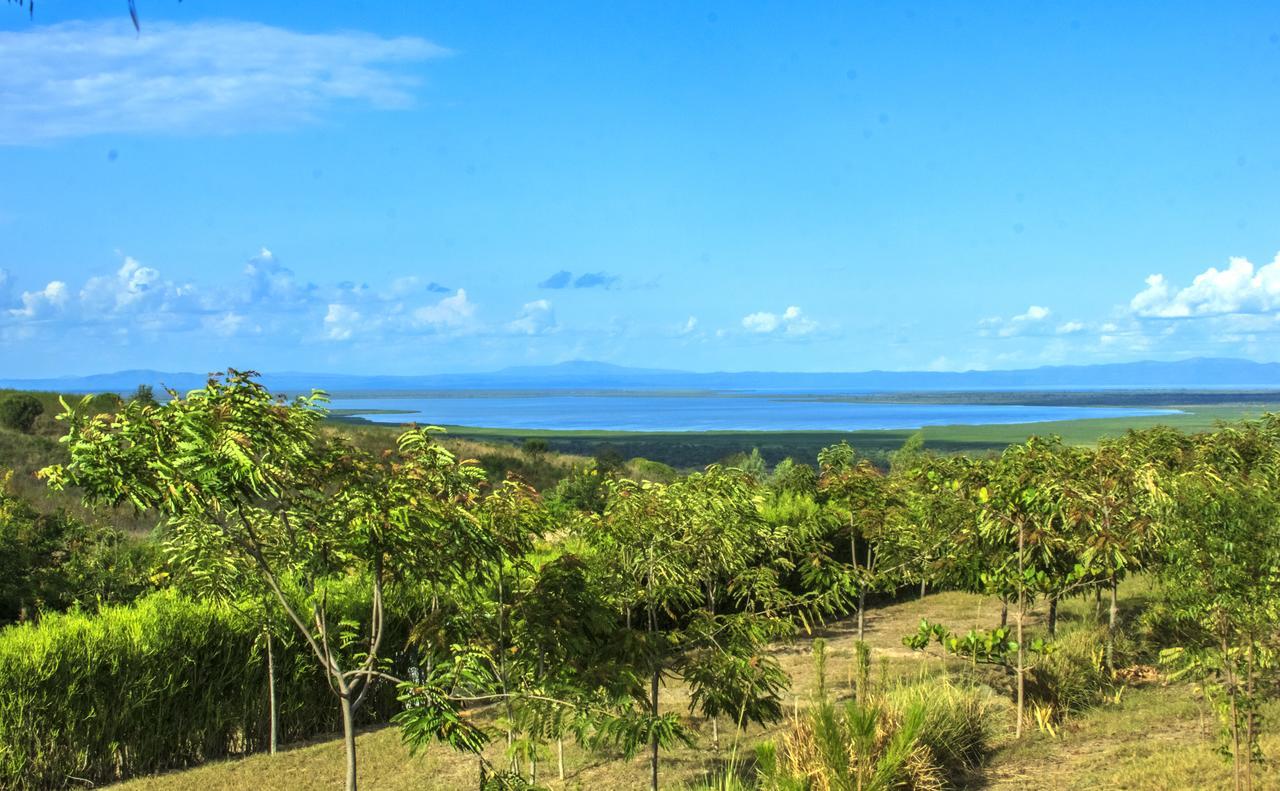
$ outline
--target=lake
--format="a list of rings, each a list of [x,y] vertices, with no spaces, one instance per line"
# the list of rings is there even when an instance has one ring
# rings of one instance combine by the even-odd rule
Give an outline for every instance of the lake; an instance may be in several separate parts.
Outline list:
[[[925,426],[1003,424],[1175,414],[1177,410],[1160,409],[945,403],[857,403],[763,395],[659,394],[451,393],[442,395],[335,398],[329,406],[374,422],[431,424],[506,429],[569,431],[591,430],[657,432],[700,431],[843,431],[920,428]]]

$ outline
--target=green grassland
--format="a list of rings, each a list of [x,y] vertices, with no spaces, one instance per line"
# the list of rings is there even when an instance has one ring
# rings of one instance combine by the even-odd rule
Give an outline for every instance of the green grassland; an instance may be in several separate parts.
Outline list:
[[[900,447],[915,429],[838,432],[825,431],[761,432],[654,432],[525,430],[446,426],[451,436],[482,441],[516,442],[535,437],[546,440],[551,449],[565,454],[592,455],[610,447],[626,458],[642,457],[681,468],[700,467],[758,447],[768,462],[775,463],[788,456],[811,463],[820,449],[844,440],[874,460]],[[1165,425],[1190,432],[1212,429],[1217,423],[1280,410],[1280,395],[1272,393],[1272,402],[1142,404],[1149,407],[1179,410],[1176,414],[1149,416],[1094,418],[1034,423],[932,426],[921,429],[927,448],[944,452],[981,453],[995,451],[1034,435],[1057,434],[1070,444],[1093,444],[1103,437],[1123,434],[1126,430]]]

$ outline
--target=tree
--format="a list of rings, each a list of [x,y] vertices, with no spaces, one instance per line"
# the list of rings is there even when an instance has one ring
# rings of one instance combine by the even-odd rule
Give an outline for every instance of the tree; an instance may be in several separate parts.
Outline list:
[[[1127,574],[1142,567],[1151,555],[1154,526],[1146,490],[1144,469],[1147,464],[1131,436],[1121,440],[1102,440],[1096,448],[1073,449],[1068,457],[1062,480],[1065,514],[1079,551],[1076,576],[1083,585],[1091,583],[1105,587],[1109,595],[1106,647],[1106,664],[1111,673],[1115,672],[1114,645],[1118,621],[1118,584]]]
[[[751,477],[738,470],[714,466],[670,485],[622,480],[614,482],[604,514],[591,525],[591,540],[624,625],[622,641],[629,645],[636,678],[649,682],[630,689],[635,707],[603,723],[602,735],[631,754],[644,745],[650,750],[651,789],[658,789],[660,748],[676,742],[692,742],[692,736],[673,714],[661,712],[659,697],[663,677],[683,677],[691,684],[692,706],[712,718],[731,710],[737,721],[767,721],[780,715],[780,671],[763,651],[768,641],[789,630],[792,609],[829,607],[833,597],[798,600],[750,569],[757,554],[769,551]]]
[[[126,503],[165,515],[176,541],[204,550],[189,554],[197,574],[216,563],[233,563],[253,572],[312,653],[340,702],[346,751],[347,789],[356,789],[355,715],[377,679],[392,678],[382,658],[385,586],[412,576],[444,580],[468,573],[492,546],[469,511],[483,473],[472,464],[460,463],[423,428],[402,435],[396,454],[378,460],[318,431],[324,395],[317,392],[289,403],[271,396],[249,372],[232,371],[184,397],[171,390],[169,401],[158,407],[132,402],[117,413],[90,417],[67,407],[69,462],[41,471],[52,488],[81,487],[87,503],[114,506]],[[364,579],[371,589],[371,603],[364,635],[327,620],[325,582],[337,578]],[[474,734],[451,723],[448,698],[433,697],[419,705],[417,733],[430,732],[468,748],[475,744]]]
[[[1061,477],[1061,445],[1056,437],[1048,440],[1032,437],[1024,443],[1008,447],[990,467],[986,486],[977,487],[976,494],[979,505],[976,535],[986,567],[983,578],[988,588],[1016,597],[1015,632],[1016,650],[1016,736],[1020,738],[1023,733],[1028,642],[1025,633],[1025,618],[1028,606],[1038,593],[1058,597],[1067,584],[1069,545],[1062,527],[1063,502],[1058,487]]]
[[[819,452],[821,474],[817,485],[822,494],[841,509],[844,536],[848,541],[851,566],[857,578],[855,582],[858,592],[857,617],[859,642],[864,638],[866,592],[871,585],[874,574],[873,543],[881,537],[892,509],[892,493],[889,479],[867,460],[858,460],[846,442]],[[863,548],[865,556],[863,566],[859,567],[859,543]]]
[[[44,411],[43,405],[39,399],[29,393],[16,393],[0,398],[0,424],[7,428],[23,432],[30,432],[36,420]]]
[[[1235,789],[1252,789],[1252,765],[1261,758],[1258,747],[1259,706],[1277,683],[1277,658],[1280,647],[1280,416],[1271,415],[1259,421],[1241,423],[1202,437],[1195,466],[1171,478],[1160,490],[1165,531],[1161,572],[1167,597],[1176,615],[1194,627],[1186,644],[1163,652],[1161,660],[1203,680],[1206,693],[1218,704],[1233,765]]]
[[[128,400],[140,402],[146,405],[153,405],[157,404],[152,386],[144,383],[138,385],[134,392]]]

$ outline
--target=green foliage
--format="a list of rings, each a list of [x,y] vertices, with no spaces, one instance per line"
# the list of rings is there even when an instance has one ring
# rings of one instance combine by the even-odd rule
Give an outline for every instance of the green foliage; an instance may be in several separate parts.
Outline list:
[[[815,496],[818,492],[818,476],[813,467],[807,464],[799,463],[789,457],[775,465],[770,484],[775,491],[799,495]]]
[[[0,426],[10,429],[23,432],[29,432],[33,427],[37,418],[44,412],[44,407],[40,400],[32,394],[18,393],[0,397]]]
[[[63,787],[70,776],[101,784],[264,748],[267,736],[266,666],[257,620],[231,607],[192,601],[169,592],[146,596],[131,606],[107,606],[95,615],[76,613],[47,616],[41,623],[12,626],[0,632],[0,787],[19,789]],[[294,638],[276,646],[277,686],[285,702],[280,712],[283,735],[290,741],[332,731],[338,724],[329,689]],[[390,694],[374,695],[365,711],[366,721],[384,720],[395,701]],[[334,599],[329,604],[346,615],[358,615],[358,604]]]
[[[917,682],[872,693],[863,683],[857,698],[837,707],[823,691],[806,715],[794,718],[779,744],[767,741],[756,749],[756,787],[763,791],[893,789],[928,789],[960,787],[984,762],[990,751],[993,732],[992,719],[996,706],[989,692],[942,682]],[[823,650],[815,643],[815,659],[820,680],[823,674]]]
[[[129,602],[154,586],[153,579],[157,560],[154,546],[133,540],[113,528],[89,525],[63,513],[42,514],[10,490],[10,474],[0,470],[0,624],[22,619],[38,619],[42,613],[61,611],[74,606],[92,610],[103,604]]]
[[[133,401],[140,402],[145,405],[156,405],[157,403],[152,386],[148,384],[139,384],[134,392],[127,400],[133,402]]]
[[[522,452],[536,459],[547,453],[549,448],[547,441],[541,438],[529,438],[524,440],[521,446]]]

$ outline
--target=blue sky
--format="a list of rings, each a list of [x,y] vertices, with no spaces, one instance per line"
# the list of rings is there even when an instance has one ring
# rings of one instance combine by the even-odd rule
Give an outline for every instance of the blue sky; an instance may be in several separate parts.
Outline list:
[[[414,373],[477,370],[578,359],[700,370],[970,369],[1206,356],[1280,359],[1280,8],[1274,4],[428,3],[296,3],[139,0],[142,34],[134,34],[124,1],[37,3],[34,21],[15,5],[0,6],[0,354],[11,377],[85,373],[134,367]]]

